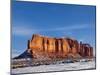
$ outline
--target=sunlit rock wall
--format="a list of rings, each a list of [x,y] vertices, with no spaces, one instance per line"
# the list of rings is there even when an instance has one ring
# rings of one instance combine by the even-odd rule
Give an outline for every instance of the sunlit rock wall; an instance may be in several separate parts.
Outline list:
[[[38,58],[46,58],[44,57],[53,58],[67,58],[68,56],[71,57],[69,56],[73,57],[77,57],[76,55],[80,56],[81,57],[92,57],[93,55],[93,46],[92,48],[89,44],[85,44],[81,42],[80,43],[76,40],[69,38],[57,38],[47,37],[35,34],[33,35],[31,40],[28,40],[28,52],[32,53],[33,57]]]

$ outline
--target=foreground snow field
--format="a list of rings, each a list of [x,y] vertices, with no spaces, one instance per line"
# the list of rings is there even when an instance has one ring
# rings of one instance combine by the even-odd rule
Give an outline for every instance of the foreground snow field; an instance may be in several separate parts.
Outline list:
[[[76,70],[89,69],[94,69],[95,67],[95,61],[91,61],[87,62],[82,62],[68,63],[61,64],[47,65],[43,65],[31,67],[27,67],[21,68],[12,69],[11,73],[13,74],[26,73],[31,73],[42,72],[46,72],[59,71],[63,71],[67,70],[65,71],[72,70]]]

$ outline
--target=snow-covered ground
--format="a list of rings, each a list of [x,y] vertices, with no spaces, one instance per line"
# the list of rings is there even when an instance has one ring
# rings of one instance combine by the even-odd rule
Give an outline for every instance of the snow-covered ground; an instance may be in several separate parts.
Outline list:
[[[95,61],[90,61],[88,62],[82,62],[68,63],[60,64],[56,64],[52,65],[54,64],[50,65],[43,65],[39,66],[29,67],[20,68],[12,69],[11,73],[12,71],[12,74],[27,73],[31,73],[34,72],[32,73],[36,72],[34,73],[39,72],[46,72],[59,71],[63,71],[67,70],[65,71],[72,70],[78,70],[87,69],[91,69],[95,68]]]

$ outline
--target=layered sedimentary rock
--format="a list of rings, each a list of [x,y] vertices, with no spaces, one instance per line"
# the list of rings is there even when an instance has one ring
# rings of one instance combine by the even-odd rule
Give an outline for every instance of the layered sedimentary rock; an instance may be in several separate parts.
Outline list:
[[[32,54],[33,58],[43,58],[41,59],[46,58],[60,58],[75,57],[79,56],[82,57],[92,57],[93,55],[93,46],[92,48],[89,44],[85,44],[81,42],[80,43],[76,40],[69,38],[55,38],[47,37],[38,35],[34,34],[36,35],[33,35],[31,40],[28,40],[28,52]]]

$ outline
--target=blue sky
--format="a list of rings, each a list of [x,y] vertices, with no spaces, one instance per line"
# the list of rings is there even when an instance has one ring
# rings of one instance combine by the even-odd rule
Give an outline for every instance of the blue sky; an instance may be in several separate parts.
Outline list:
[[[83,43],[88,43],[92,46],[95,47],[95,13],[96,15],[95,10],[96,10],[95,6],[88,6],[80,5],[62,4],[47,3],[31,2],[13,1],[12,4],[12,15],[11,13],[12,21],[12,55],[14,56],[19,54],[23,52],[27,49],[27,40],[31,39],[33,33],[34,34],[40,34],[45,36],[56,37],[70,37],[78,40],[79,41],[83,41]]]

